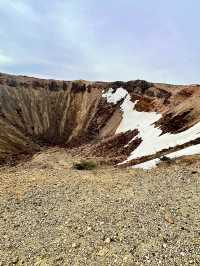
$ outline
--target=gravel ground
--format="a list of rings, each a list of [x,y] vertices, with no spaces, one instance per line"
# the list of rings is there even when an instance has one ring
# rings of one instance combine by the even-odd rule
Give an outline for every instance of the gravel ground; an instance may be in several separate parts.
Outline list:
[[[200,168],[198,164],[186,166],[174,165],[170,167],[161,167],[151,171],[114,169],[110,167],[100,167],[96,170],[90,171],[78,171],[71,169],[72,158],[66,155],[55,153],[49,154],[41,154],[35,157],[31,162],[12,168],[0,168],[0,265],[119,265],[200,265]]]

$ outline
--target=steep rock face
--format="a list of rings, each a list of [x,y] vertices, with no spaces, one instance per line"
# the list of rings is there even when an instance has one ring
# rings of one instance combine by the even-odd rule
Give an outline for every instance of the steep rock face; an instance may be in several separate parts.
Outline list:
[[[96,156],[103,157],[115,164],[126,160],[129,155],[140,145],[143,140],[139,135],[138,127],[121,132],[116,132],[122,122],[124,116],[124,112],[122,106],[126,96],[121,98],[115,102],[110,101],[102,95],[112,89],[113,96],[120,87],[130,95],[130,100],[135,103],[134,110],[138,112],[154,112],[159,113],[163,116],[155,122],[155,126],[160,127],[163,133],[169,132],[173,134],[183,131],[195,124],[200,120],[200,114],[199,99],[200,94],[198,86],[175,86],[164,84],[155,84],[140,80],[125,82],[98,82],[76,81],[65,81],[45,80],[20,76],[13,76],[4,74],[0,74],[0,160],[4,162],[8,158],[20,154],[30,154],[40,150],[40,146],[48,146],[59,145],[68,148],[78,148],[80,152]]]

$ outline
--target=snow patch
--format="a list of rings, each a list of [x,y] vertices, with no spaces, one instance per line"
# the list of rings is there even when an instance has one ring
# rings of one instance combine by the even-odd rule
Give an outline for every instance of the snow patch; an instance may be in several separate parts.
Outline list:
[[[200,144],[196,144],[198,145],[193,145],[189,147],[183,149],[166,155],[166,157],[170,158],[171,159],[177,158],[183,156],[191,155],[200,154]],[[155,158],[157,159],[150,160],[140,164],[134,165],[133,168],[140,168],[144,169],[149,170],[156,167],[161,161],[159,158]]]
[[[142,135],[141,131],[140,134],[143,140],[142,142],[137,149],[133,151],[126,161],[129,161],[136,158],[144,156],[153,154],[164,149],[169,149],[167,148],[178,146],[176,145],[181,145],[197,138],[200,137],[200,123],[197,123],[197,124],[190,128],[180,133],[176,134],[171,134],[167,133],[163,135],[160,136],[161,131],[157,128],[150,126],[147,130],[151,131],[149,133],[144,131]]]
[[[147,170],[151,170],[149,169],[155,168],[160,161],[160,159],[154,159],[152,160],[146,161],[146,162],[138,164],[133,166],[133,168],[141,168]]]
[[[173,158],[175,158],[183,156],[198,154],[200,154],[200,144],[196,144],[198,145],[193,145],[189,147],[183,149],[169,154],[166,156],[172,159]]]
[[[154,154],[161,150],[166,149],[180,145],[200,137],[200,123],[198,123],[192,127],[180,133],[174,134],[167,133],[162,135],[162,130],[155,127],[155,122],[159,120],[162,116],[161,114],[153,112],[139,112],[134,109],[137,102],[138,101],[132,102],[130,94],[123,88],[119,88],[114,92],[112,88],[105,93],[101,96],[106,97],[107,102],[115,104],[121,100],[124,99],[120,107],[123,113],[123,118],[119,126],[116,131],[116,133],[122,133],[126,132],[130,130],[138,129],[139,134],[130,141],[131,142],[136,138],[141,138],[142,140],[141,144],[131,153],[127,160],[120,164],[125,163],[133,159],[136,159],[145,156]],[[141,164],[137,165],[137,167],[148,168],[155,166],[159,159],[157,160],[151,160]],[[186,148],[186,151],[182,150],[182,152],[190,153],[192,154],[196,153],[200,146],[199,144],[198,147],[189,148],[191,149]],[[177,156],[182,156],[180,151]]]
[[[125,89],[121,88],[119,88],[114,92],[113,88],[110,88],[105,94],[103,91],[102,97],[106,98],[108,103],[112,103],[115,104],[124,98],[125,98],[125,97],[128,93]]]

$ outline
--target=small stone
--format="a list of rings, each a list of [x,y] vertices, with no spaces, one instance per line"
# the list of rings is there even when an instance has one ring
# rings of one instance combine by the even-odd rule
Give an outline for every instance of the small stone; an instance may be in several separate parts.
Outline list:
[[[197,174],[198,172],[194,170],[194,171],[191,172],[191,174]]]
[[[17,257],[19,256],[15,257],[12,259],[12,263],[15,264],[17,264],[19,261],[19,257]]]
[[[108,252],[108,249],[106,248],[104,248],[100,250],[97,254],[97,255],[103,257],[101,256],[105,256]]]
[[[72,248],[76,248],[80,246],[81,245],[77,243],[73,243],[72,246]]]
[[[164,218],[165,216],[165,221],[171,224],[174,224],[174,220],[172,214],[168,211],[167,213],[166,211]]]
[[[124,263],[125,262],[130,262],[128,263],[132,262],[133,258],[134,257],[130,254],[127,254],[129,255],[125,255],[123,258]]]
[[[165,244],[162,245],[164,249],[165,248],[168,246]]]
[[[111,242],[111,238],[107,238],[103,241],[108,244]]]

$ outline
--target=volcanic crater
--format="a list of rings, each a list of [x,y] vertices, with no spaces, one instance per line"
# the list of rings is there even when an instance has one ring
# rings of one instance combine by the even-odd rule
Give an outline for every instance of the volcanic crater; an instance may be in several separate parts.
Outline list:
[[[163,155],[175,156],[179,150],[179,156],[197,153],[200,141],[200,127],[199,123],[200,117],[200,85],[173,85],[147,82],[142,80],[107,82],[91,82],[83,80],[71,81],[64,81],[40,79],[29,77],[0,74],[0,162],[3,163],[26,156],[33,155],[44,147],[58,146],[64,148],[72,153],[77,151],[82,157],[90,156],[101,159],[107,163],[120,166],[139,166],[149,162],[156,163]]]

